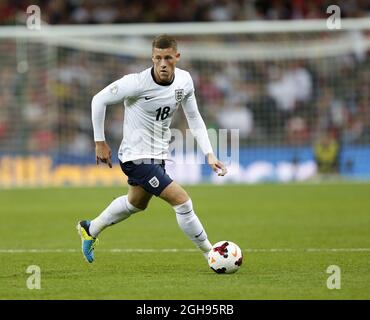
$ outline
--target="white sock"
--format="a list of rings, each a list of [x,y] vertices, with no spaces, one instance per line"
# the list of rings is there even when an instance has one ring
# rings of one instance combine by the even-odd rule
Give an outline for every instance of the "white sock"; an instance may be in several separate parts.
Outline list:
[[[142,210],[135,207],[130,203],[129,203],[127,195],[124,195],[114,199],[111,203],[98,217],[91,221],[90,225],[89,230],[90,235],[95,238],[104,229],[109,226],[117,223],[128,218],[132,214]]]
[[[209,250],[211,250],[212,246],[207,237],[207,235],[200,221],[197,216],[193,210],[192,202],[190,198],[189,200],[184,203],[180,205],[177,205],[173,207],[176,213],[177,221],[180,227],[188,237],[203,253],[207,260]]]

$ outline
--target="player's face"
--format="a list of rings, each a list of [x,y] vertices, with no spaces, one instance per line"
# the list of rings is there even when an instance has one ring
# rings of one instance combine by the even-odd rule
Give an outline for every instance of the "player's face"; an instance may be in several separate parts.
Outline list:
[[[180,55],[177,51],[172,48],[168,48],[162,49],[158,48],[154,48],[152,52],[152,59],[154,66],[154,73],[157,81],[167,83],[165,82],[170,82],[173,78],[175,67],[177,62],[179,61]]]

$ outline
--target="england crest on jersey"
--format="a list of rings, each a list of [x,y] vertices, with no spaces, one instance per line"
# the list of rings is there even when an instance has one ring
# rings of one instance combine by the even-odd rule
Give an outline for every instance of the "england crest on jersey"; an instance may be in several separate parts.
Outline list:
[[[181,102],[183,100],[184,96],[184,89],[176,89],[175,92],[175,98],[177,102]]]

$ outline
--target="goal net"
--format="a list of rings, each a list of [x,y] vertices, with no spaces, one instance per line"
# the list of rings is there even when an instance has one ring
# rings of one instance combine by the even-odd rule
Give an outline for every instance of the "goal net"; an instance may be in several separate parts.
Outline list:
[[[154,36],[163,33],[176,35],[181,56],[178,67],[189,71],[193,77],[199,109],[208,128],[213,129],[215,150],[220,151],[220,129],[226,129],[227,152],[222,152],[221,158],[227,163],[230,173],[222,180],[212,175],[209,168],[196,162],[184,165],[169,165],[169,171],[182,183],[195,183],[203,181],[251,183],[263,181],[302,181],[320,175],[337,175],[355,178],[370,178],[370,19],[343,19],[341,30],[328,30],[325,20],[172,24],[147,24],[80,26],[42,26],[41,30],[28,30],[24,27],[1,27],[0,33],[0,186],[9,186],[122,184],[124,181],[117,165],[111,170],[94,166],[94,149],[90,111],[91,97],[108,84],[128,73],[138,72],[151,66],[151,43]],[[122,138],[123,106],[119,105],[107,108],[106,123],[106,137],[115,154]],[[172,127],[185,131],[187,127],[185,118],[180,110],[173,120]]]

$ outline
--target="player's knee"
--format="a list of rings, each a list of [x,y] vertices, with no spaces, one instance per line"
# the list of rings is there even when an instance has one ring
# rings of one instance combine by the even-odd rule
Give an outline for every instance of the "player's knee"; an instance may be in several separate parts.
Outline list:
[[[187,193],[184,191],[182,192],[174,192],[167,196],[167,199],[164,199],[168,202],[173,206],[177,205],[181,205],[186,203],[190,200],[190,204],[191,202],[191,201]]]
[[[147,207],[149,202],[137,201],[131,199],[127,199],[127,206],[132,214],[137,212],[144,211]]]
[[[143,211],[147,208],[148,204],[149,203],[136,202],[138,203],[131,203],[133,207],[134,206],[136,210],[135,209],[134,213],[141,211]]]
[[[136,196],[128,195],[127,199],[128,203],[137,209],[139,210],[135,212],[141,211],[143,211],[148,207],[149,201],[150,199],[145,198]]]
[[[180,186],[177,183],[173,182],[169,185],[161,192],[160,197],[167,202],[172,206],[179,205],[184,203],[190,199],[186,191]]]

